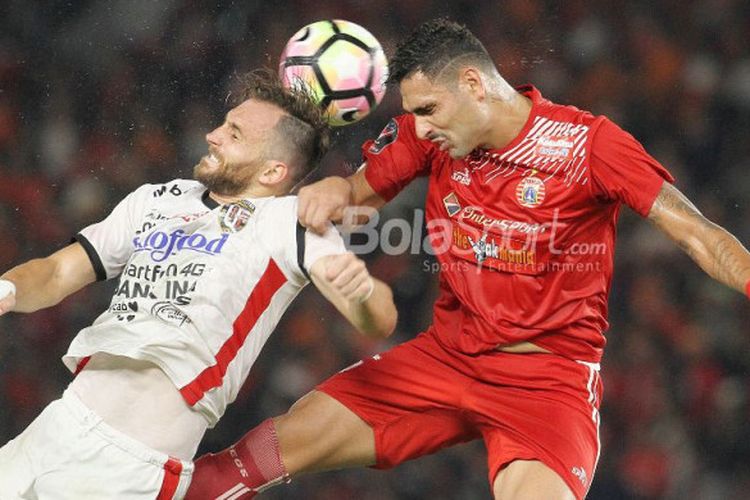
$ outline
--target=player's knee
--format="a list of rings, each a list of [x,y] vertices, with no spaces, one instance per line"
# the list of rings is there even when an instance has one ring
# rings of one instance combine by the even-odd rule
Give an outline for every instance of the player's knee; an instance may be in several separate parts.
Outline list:
[[[357,465],[368,465],[374,462],[374,437],[371,429],[352,412],[336,400],[324,393],[313,391],[296,402],[287,413],[274,418],[274,423],[282,457],[288,471],[291,475]]]
[[[330,421],[330,413],[327,409],[325,402],[317,391],[312,391],[301,398],[291,406],[287,413],[278,416],[273,419],[277,436],[282,446],[287,443],[294,447],[304,446],[308,447],[321,442],[320,437],[323,431]]]

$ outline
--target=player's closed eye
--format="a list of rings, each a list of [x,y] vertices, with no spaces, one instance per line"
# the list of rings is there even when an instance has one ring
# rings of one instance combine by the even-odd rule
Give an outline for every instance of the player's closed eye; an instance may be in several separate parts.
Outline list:
[[[436,106],[435,104],[432,104],[418,108],[414,110],[414,114],[420,116],[428,116],[434,113]]]

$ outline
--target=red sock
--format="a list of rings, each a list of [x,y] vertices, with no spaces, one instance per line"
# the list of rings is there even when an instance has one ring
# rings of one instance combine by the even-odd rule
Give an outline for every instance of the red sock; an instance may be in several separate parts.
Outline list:
[[[280,483],[289,481],[289,476],[283,464],[273,421],[268,419],[242,437],[237,443],[216,454],[207,454],[196,460],[192,481],[185,500],[212,499],[218,497],[229,500],[249,499],[254,497],[256,493]]]

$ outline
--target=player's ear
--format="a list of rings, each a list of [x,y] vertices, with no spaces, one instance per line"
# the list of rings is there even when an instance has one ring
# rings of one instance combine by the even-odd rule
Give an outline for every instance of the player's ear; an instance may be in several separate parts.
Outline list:
[[[481,72],[475,66],[464,66],[459,71],[459,86],[480,100],[484,100],[486,92]]]
[[[267,160],[260,173],[259,182],[262,184],[268,186],[275,186],[279,185],[288,179],[291,174],[290,169],[285,163],[275,160]]]

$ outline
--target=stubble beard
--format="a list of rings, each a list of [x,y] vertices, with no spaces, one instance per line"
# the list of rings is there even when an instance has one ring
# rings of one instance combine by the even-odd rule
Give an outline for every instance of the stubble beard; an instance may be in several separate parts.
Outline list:
[[[249,187],[250,179],[238,176],[233,176],[229,173],[238,169],[224,163],[217,168],[207,171],[209,169],[203,167],[204,159],[194,167],[193,174],[193,178],[201,183],[211,192],[219,195],[228,196],[237,196],[243,193]],[[250,168],[249,166],[242,168]]]

